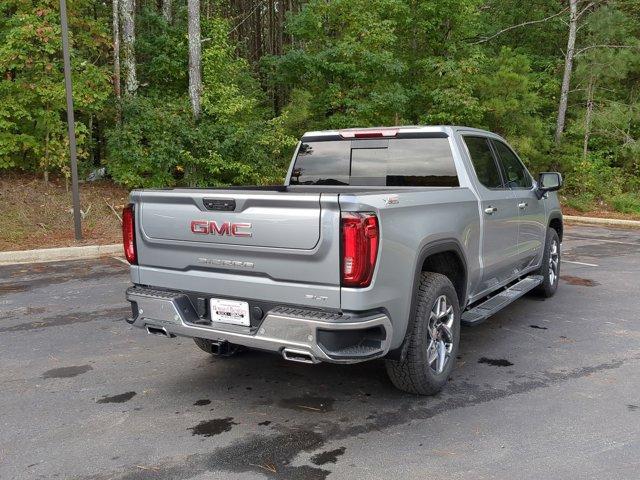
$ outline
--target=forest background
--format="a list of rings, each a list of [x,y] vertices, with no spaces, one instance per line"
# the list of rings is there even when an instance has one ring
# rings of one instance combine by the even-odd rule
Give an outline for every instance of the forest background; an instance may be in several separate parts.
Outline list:
[[[507,0],[68,0],[75,109],[81,178],[104,166],[111,181],[125,189],[137,187],[204,186],[281,183],[298,136],[306,130],[409,124],[456,124],[488,129],[507,137],[533,173],[557,169],[565,175],[564,205],[586,212],[600,206],[623,213],[640,214],[640,0],[534,0],[527,2]],[[0,175],[6,183],[29,176],[44,184],[70,176],[58,0],[3,0],[0,4]]]

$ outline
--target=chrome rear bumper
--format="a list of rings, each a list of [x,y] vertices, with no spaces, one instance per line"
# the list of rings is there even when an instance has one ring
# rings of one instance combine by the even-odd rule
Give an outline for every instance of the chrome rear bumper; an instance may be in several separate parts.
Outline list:
[[[126,297],[132,304],[133,317],[126,320],[134,326],[146,329],[148,333],[161,334],[168,337],[180,336],[202,338],[218,342],[229,342],[251,348],[279,353],[289,360],[298,361],[307,357],[307,363],[316,363],[322,361],[336,363],[355,363],[383,356],[388,352],[392,335],[392,326],[389,318],[383,312],[366,315],[344,314],[281,306],[266,312],[259,326],[255,328],[217,323],[202,324],[203,319],[199,317],[188,296],[180,292],[158,290],[135,286],[127,290]],[[341,342],[341,338],[353,339],[353,344]]]

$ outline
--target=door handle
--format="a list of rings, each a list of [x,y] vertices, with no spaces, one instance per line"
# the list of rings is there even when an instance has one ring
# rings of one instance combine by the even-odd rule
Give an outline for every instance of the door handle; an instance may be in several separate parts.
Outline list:
[[[528,205],[528,203],[526,202],[522,202],[518,204],[519,209],[525,209]]]
[[[488,207],[484,209],[485,214],[491,215],[496,212],[498,211],[497,207],[491,206]]]

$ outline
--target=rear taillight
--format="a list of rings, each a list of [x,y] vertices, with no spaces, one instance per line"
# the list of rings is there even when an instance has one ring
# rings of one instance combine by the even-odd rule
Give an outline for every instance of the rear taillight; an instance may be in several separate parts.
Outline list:
[[[349,287],[365,287],[370,284],[376,263],[379,239],[378,221],[375,213],[343,212],[341,220],[342,242],[342,285]]]
[[[137,264],[137,255],[135,239],[135,228],[134,207],[133,203],[128,205],[123,208],[122,223],[123,242],[125,257],[130,264]]]

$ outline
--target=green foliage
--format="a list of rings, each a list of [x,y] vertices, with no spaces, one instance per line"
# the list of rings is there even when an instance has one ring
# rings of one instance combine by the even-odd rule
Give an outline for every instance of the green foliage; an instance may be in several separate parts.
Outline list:
[[[339,0],[332,2],[312,0],[289,23],[289,32],[300,42],[285,55],[272,61],[277,63],[277,75],[275,83],[284,83],[307,93],[309,117],[308,128],[336,128],[382,124],[393,124],[403,117],[408,98],[400,81],[407,72],[406,63],[395,55],[397,18],[406,8],[402,1],[394,0]]]
[[[562,144],[555,146],[553,139],[567,36],[566,2],[539,0],[526,4],[512,0],[320,0],[301,1],[287,19],[285,32],[274,32],[267,14],[258,30],[248,28],[254,17],[237,16],[236,3],[215,0],[202,5],[202,116],[195,122],[188,103],[187,32],[185,2],[175,2],[171,25],[160,14],[158,2],[140,0],[136,16],[136,55],[140,87],[135,97],[123,99],[119,117],[111,83],[111,4],[88,0],[69,1],[77,128],[81,159],[88,166],[89,152],[97,153],[115,180],[127,186],[219,185],[280,182],[297,137],[306,130],[400,124],[459,124],[489,129],[507,137],[533,172],[558,169],[565,175],[567,203],[581,210],[606,202],[621,210],[633,211],[640,185],[640,2],[636,0],[600,2],[590,5],[581,18],[565,133]],[[0,3],[0,169],[14,168],[68,172],[64,90],[57,0],[6,0]],[[261,39],[263,48],[282,36],[285,54],[265,57],[253,44]],[[532,21],[538,22],[515,28],[508,27]]]
[[[18,0],[5,0],[0,5],[0,70],[3,74],[0,80],[0,169],[16,167],[23,169],[43,171],[56,170],[68,173],[68,140],[66,134],[65,112],[66,106],[60,50],[61,46],[61,34],[57,0],[41,0],[34,10],[32,3]],[[92,3],[88,0],[80,0],[73,3],[69,12],[70,22],[75,32],[72,36],[74,97],[78,121],[76,125],[80,159],[86,158],[87,122],[89,116],[101,114],[110,91],[109,72],[105,66],[98,66],[88,60],[105,53],[108,37],[103,24],[88,15]]]
[[[221,19],[213,19],[206,23],[207,35],[210,39],[203,53],[203,78],[204,90],[202,98],[203,110],[219,123],[226,124],[249,122],[255,121],[264,113],[259,106],[264,99],[257,80],[253,76],[247,60],[237,56],[234,46],[228,40],[230,27],[226,21]]]
[[[145,78],[154,83],[154,87],[138,93],[136,97],[123,99],[122,122],[109,130],[107,146],[110,173],[116,181],[128,187],[197,186],[215,186],[245,184],[281,183],[285,172],[286,158],[296,141],[288,132],[290,112],[286,111],[276,118],[267,106],[264,94],[247,61],[239,57],[229,39],[229,24],[219,17],[203,21],[203,36],[207,39],[203,51],[203,113],[199,121],[195,121],[185,92],[186,88],[185,65],[179,66],[187,54],[180,49],[187,46],[177,46],[165,40],[186,27],[169,26],[156,12],[148,11],[142,16],[152,28],[142,36],[140,43],[147,46],[174,45],[174,50],[164,48],[164,60],[149,59],[143,69]]]
[[[591,193],[587,192],[583,192],[578,194],[564,199],[563,204],[578,211],[583,213],[588,212],[594,209],[596,203],[595,198]]]
[[[172,25],[167,24],[163,16],[148,6],[143,7],[136,19],[137,38],[135,43],[138,79],[142,87],[140,92],[144,94],[151,93],[162,95],[184,95],[188,84],[187,68],[188,60],[188,44],[185,32],[185,25],[182,17]]]
[[[631,214],[636,214],[640,215],[640,198],[637,194],[629,193],[624,194],[620,194],[610,198],[609,201],[610,205],[617,211],[622,213]]]

